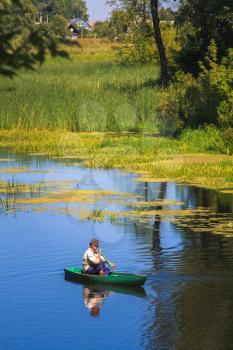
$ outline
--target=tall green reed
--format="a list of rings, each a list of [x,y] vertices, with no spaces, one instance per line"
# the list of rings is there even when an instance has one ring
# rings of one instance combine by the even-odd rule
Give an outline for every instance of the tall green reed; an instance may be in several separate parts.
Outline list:
[[[157,89],[150,82],[152,77],[156,77],[157,70],[154,66],[136,67],[121,66],[114,62],[88,61],[78,61],[76,57],[72,60],[53,59],[34,72],[21,72],[13,81],[1,77],[0,84],[0,129],[7,129],[32,130],[41,129],[75,131],[138,131],[157,132],[155,107],[156,103]]]

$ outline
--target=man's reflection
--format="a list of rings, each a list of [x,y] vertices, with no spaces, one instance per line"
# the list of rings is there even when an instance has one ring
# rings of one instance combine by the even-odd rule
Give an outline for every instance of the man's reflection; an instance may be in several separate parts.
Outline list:
[[[90,313],[90,315],[94,317],[98,317],[103,306],[104,301],[108,296],[112,294],[112,292],[104,289],[102,290],[97,289],[95,288],[84,286],[83,291],[83,298],[85,306],[89,309]]]

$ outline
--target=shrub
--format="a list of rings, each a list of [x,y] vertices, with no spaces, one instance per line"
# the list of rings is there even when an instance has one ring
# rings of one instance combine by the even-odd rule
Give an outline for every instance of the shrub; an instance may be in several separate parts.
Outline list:
[[[233,128],[233,92],[229,92],[229,93],[224,101],[221,102],[218,108],[218,115],[220,124],[225,127]]]
[[[230,128],[231,127],[224,129],[222,132],[222,139],[224,146],[224,150],[221,150],[225,153],[229,154],[233,154],[233,129],[232,127]]]
[[[195,128],[207,124],[214,124],[224,128],[233,126],[233,95],[232,91],[233,75],[233,65],[232,60],[233,54],[233,50],[230,50],[227,57],[222,60],[221,64],[217,64],[216,56],[217,56],[216,47],[213,42],[209,49],[209,53],[204,62],[200,64],[201,70],[201,74],[196,78],[190,74],[186,74],[182,72],[178,72],[169,86],[165,91],[160,93],[157,109],[159,120],[159,125],[161,132],[169,134],[179,132],[184,128],[188,127]]]
[[[224,141],[223,143],[222,133],[220,129],[213,125],[209,125],[199,129],[194,130],[190,129],[185,130],[180,136],[180,140],[184,148],[188,148],[192,152],[219,152],[228,153],[225,146]]]
[[[120,62],[133,65],[136,64],[148,64],[157,62],[155,46],[154,44],[152,28],[150,24],[138,23],[131,27],[128,31],[126,35],[124,36],[123,45],[119,48],[118,55]]]

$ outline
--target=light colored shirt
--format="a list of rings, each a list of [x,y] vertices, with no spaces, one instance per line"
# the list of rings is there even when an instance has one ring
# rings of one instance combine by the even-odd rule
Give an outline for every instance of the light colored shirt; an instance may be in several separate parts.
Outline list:
[[[89,267],[94,266],[92,265],[97,265],[101,262],[105,262],[105,260],[103,256],[99,257],[101,258],[99,260],[98,253],[99,252],[95,252],[90,248],[88,248],[84,254],[82,260],[83,267],[84,271],[87,271]]]
[[[101,309],[103,305],[103,301],[108,297],[109,293],[108,291],[101,291],[97,292],[85,287],[83,291],[83,298],[85,306],[91,311],[94,307]]]

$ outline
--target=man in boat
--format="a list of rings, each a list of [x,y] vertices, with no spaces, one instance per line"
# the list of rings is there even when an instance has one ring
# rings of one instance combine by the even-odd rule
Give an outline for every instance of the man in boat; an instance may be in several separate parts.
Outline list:
[[[99,241],[95,239],[92,239],[90,243],[90,247],[88,248],[84,254],[82,261],[83,265],[83,269],[84,273],[88,274],[97,275],[109,275],[110,271],[105,265],[105,263],[108,263],[113,269],[117,268],[115,264],[107,260],[106,259],[106,258],[102,256],[102,252],[99,248]]]

